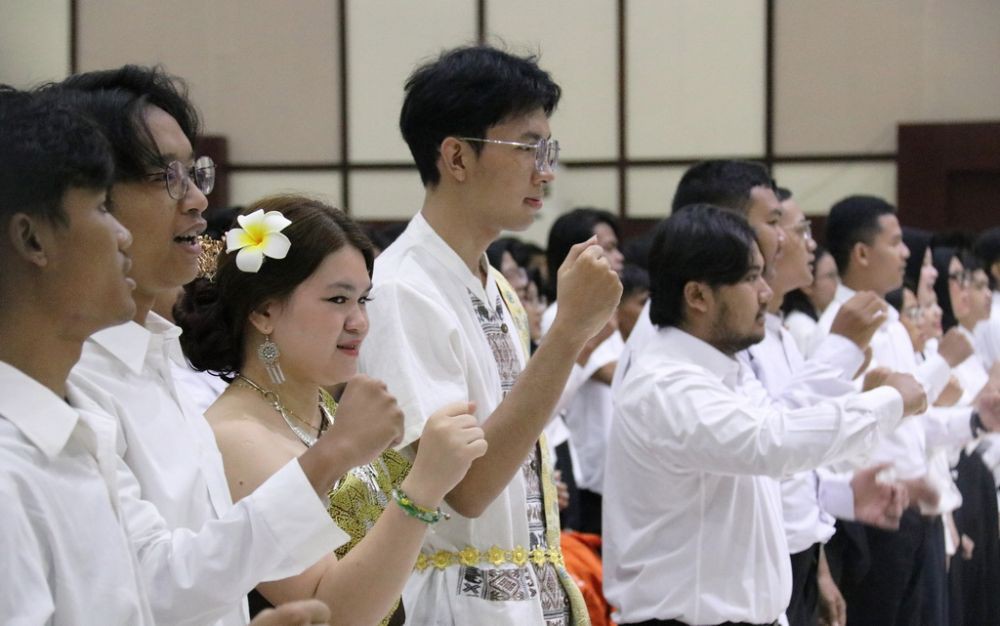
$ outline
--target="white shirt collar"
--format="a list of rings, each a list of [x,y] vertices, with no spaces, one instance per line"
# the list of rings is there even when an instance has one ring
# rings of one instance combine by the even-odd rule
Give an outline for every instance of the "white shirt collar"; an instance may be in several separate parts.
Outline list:
[[[485,291],[480,278],[470,271],[464,261],[452,247],[436,232],[420,211],[411,220],[407,230],[411,232],[416,241],[431,251],[434,257],[445,266],[447,270],[457,276],[467,288],[483,300],[485,296]],[[487,285],[492,279],[488,270],[489,265],[485,252],[480,259],[480,266],[483,272],[487,277]]]
[[[648,344],[652,350],[659,354],[669,355],[670,360],[684,361],[697,365],[707,370],[721,380],[726,380],[738,375],[739,363],[735,358],[726,355],[708,343],[676,327],[669,326],[658,328],[656,338]]]
[[[58,455],[66,445],[79,420],[79,415],[69,404],[39,382],[7,363],[0,361],[0,414],[18,428],[22,434],[43,452],[50,459]]]
[[[766,312],[765,315],[765,326],[767,330],[773,333],[780,334],[783,324],[782,317],[774,313]]]
[[[149,312],[145,326],[140,325],[133,320],[101,331],[92,335],[91,339],[136,374],[141,373],[146,358],[156,339],[158,344],[167,343],[170,358],[181,365],[185,361],[176,341],[169,341],[180,337],[181,329],[156,313]]]

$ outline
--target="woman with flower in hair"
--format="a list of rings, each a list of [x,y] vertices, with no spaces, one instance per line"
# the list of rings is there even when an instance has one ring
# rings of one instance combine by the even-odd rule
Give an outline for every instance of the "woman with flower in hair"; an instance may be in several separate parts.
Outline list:
[[[347,383],[342,398],[352,393],[359,351],[368,329],[367,304],[373,260],[372,244],[345,214],[320,202],[299,196],[273,196],[258,201],[238,216],[239,226],[229,231],[212,279],[202,278],[190,285],[175,314],[184,330],[182,337],[185,353],[196,368],[214,373],[233,382],[206,413],[216,435],[234,501],[241,499],[291,459],[307,450],[336,418],[336,403],[326,390]],[[356,468],[342,478],[329,494],[329,511],[334,521],[351,535],[350,542],[300,575],[258,585],[259,596],[271,604],[312,597],[326,601],[333,613],[331,623],[366,624],[402,622],[400,593],[416,561],[427,527],[443,517],[438,506],[445,494],[461,480],[473,460],[485,453],[486,442],[467,402],[443,406],[426,425],[419,450],[412,462],[390,449],[369,465]]]

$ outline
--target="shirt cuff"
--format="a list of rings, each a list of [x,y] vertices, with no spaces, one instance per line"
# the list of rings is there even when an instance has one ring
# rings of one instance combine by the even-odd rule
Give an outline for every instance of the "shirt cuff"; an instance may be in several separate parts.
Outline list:
[[[951,368],[945,360],[939,354],[935,354],[919,365],[917,372],[916,377],[924,388],[927,396],[927,401],[929,405],[933,404],[944,389],[948,382],[951,372]]]
[[[841,369],[842,379],[850,381],[865,362],[865,354],[854,342],[839,334],[828,334],[809,359]]]
[[[887,386],[881,386],[857,396],[857,400],[863,401],[867,407],[874,415],[878,422],[880,435],[884,437],[890,435],[899,424],[903,416],[904,406],[901,394],[894,388]]]
[[[818,495],[821,508],[828,513],[839,519],[852,522],[855,518],[854,511],[854,496],[850,482],[853,478],[853,473],[834,473],[826,471],[818,471],[819,480]]]
[[[349,536],[332,521],[324,504],[308,480],[297,459],[293,459],[256,489],[248,498],[251,508],[255,509],[268,526],[276,544],[298,565],[304,570],[349,541]]]

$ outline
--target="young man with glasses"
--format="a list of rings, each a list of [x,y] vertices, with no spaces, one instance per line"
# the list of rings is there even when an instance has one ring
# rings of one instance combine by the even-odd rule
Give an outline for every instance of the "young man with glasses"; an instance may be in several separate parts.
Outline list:
[[[374,380],[353,385],[358,401],[351,407],[341,405],[336,426],[320,442],[236,505],[232,503],[215,437],[204,417],[193,410],[172,377],[171,362],[184,362],[178,339],[181,330],[151,310],[158,297],[175,297],[178,288],[195,278],[201,248],[196,238],[207,226],[202,216],[214,178],[214,166],[205,157],[197,158],[193,149],[199,124],[197,114],[173,78],[156,69],[128,66],[119,69],[75,75],[41,93],[92,118],[110,141],[115,157],[115,174],[107,198],[119,221],[132,232],[130,277],[135,281],[135,311],[131,321],[97,332],[85,341],[80,361],[69,375],[81,399],[113,421],[119,433],[120,496],[138,533],[161,538],[139,558],[148,582],[153,613],[158,622],[237,625],[247,623],[246,594],[260,582],[298,574],[348,539],[330,520],[323,501],[328,490],[349,468],[368,462],[399,436],[402,424],[399,410],[379,414],[367,408],[386,393]],[[363,432],[386,432],[386,437],[374,442]]]
[[[558,539],[558,514],[546,446],[538,443],[578,354],[613,314],[622,286],[601,249],[591,240],[575,246],[559,271],[560,312],[548,334],[529,361],[527,321],[517,296],[498,272],[489,271],[484,251],[503,231],[527,229],[542,208],[546,185],[554,179],[558,150],[550,135],[549,118],[560,98],[560,89],[536,63],[486,46],[455,49],[415,71],[406,82],[400,125],[425,186],[424,204],[402,235],[376,261],[369,314],[372,328],[361,355],[361,370],[384,380],[406,414],[405,444],[414,446],[427,418],[442,401],[473,401],[490,448],[445,500],[451,519],[439,522],[428,538],[402,597],[408,618],[415,624],[560,625],[587,621],[580,593],[564,570]]]

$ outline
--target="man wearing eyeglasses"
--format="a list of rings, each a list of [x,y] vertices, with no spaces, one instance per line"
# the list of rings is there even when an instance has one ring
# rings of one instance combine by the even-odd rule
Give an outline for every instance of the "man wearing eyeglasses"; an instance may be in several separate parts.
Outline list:
[[[558,515],[546,446],[538,441],[582,348],[612,316],[621,292],[620,281],[594,239],[574,246],[558,273],[560,311],[543,343],[529,361],[527,321],[517,296],[502,277],[488,269],[485,250],[504,230],[525,230],[542,208],[546,185],[554,180],[559,146],[550,134],[549,117],[560,99],[560,89],[532,58],[520,58],[486,46],[455,49],[415,71],[406,82],[400,125],[425,187],[424,205],[395,243],[387,248],[376,262],[370,314],[371,330],[361,355],[361,370],[385,381],[406,415],[405,445],[416,447],[425,420],[442,401],[473,401],[490,447],[445,500],[452,519],[438,522],[428,536],[403,596],[406,614],[413,624],[560,625],[588,621],[579,591],[564,569],[559,544]]]
[[[157,69],[129,66],[79,75],[43,90],[42,94],[93,119],[112,145],[116,168],[107,199],[118,220],[132,233],[130,278],[135,281],[133,320],[98,332],[84,341],[80,361],[70,373],[70,382],[78,392],[72,404],[110,422],[118,434],[118,493],[139,553],[140,574],[144,577],[156,623],[238,625],[247,624],[246,594],[260,582],[297,575],[347,540],[347,535],[332,523],[324,505],[327,492],[348,469],[369,462],[394,439],[365,445],[357,436],[326,437],[234,506],[231,500],[220,454],[207,421],[191,407],[172,377],[172,363],[183,363],[179,342],[180,329],[151,310],[157,298],[175,297],[178,288],[196,277],[201,248],[196,238],[207,226],[203,216],[214,181],[214,163],[195,154],[192,146],[198,131],[198,117],[176,79]],[[394,423],[397,435],[401,430],[400,416],[370,410],[360,419],[348,419],[361,411],[344,410],[337,425],[359,421],[355,434],[375,428],[370,420]]]

